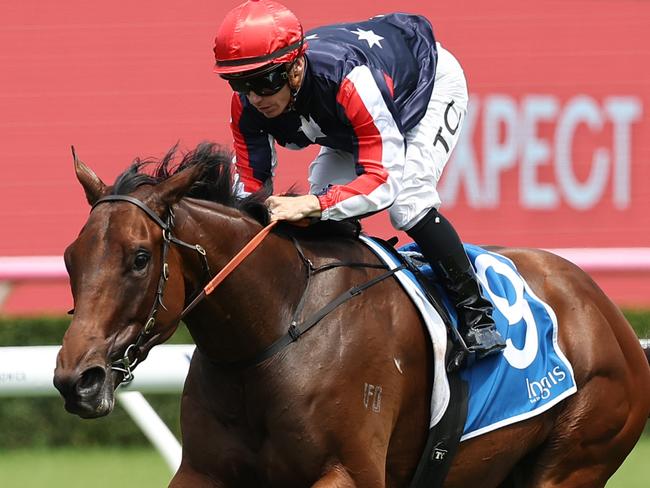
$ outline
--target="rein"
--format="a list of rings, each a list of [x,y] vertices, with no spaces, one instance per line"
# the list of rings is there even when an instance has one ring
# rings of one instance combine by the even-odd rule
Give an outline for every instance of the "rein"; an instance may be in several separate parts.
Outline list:
[[[337,261],[317,267],[307,258],[297,240],[292,238],[299,255],[307,270],[307,283],[294,313],[287,333],[255,356],[246,360],[230,362],[212,362],[217,365],[232,368],[240,369],[255,365],[271,357],[293,342],[310,329],[331,312],[345,302],[358,295],[364,290],[386,279],[407,266],[403,265],[390,269],[360,285],[353,286],[301,322],[299,318],[304,308],[312,277],[321,272],[341,267],[388,269],[386,265],[380,264]],[[156,315],[160,307],[167,310],[163,302],[164,290],[170,273],[167,258],[170,244],[174,244],[194,250],[200,254],[205,273],[210,279],[211,275],[206,250],[200,244],[190,244],[173,236],[174,214],[171,208],[165,222],[140,199],[124,195],[109,195],[97,200],[90,211],[102,203],[119,202],[127,202],[139,208],[163,230],[162,266],[154,303],[143,328],[138,335],[135,341],[126,348],[123,357],[111,363],[111,370],[123,373],[120,383],[129,383],[134,379],[133,370],[139,361],[140,349],[148,338],[156,322]],[[207,296],[249,255],[256,249],[277,223],[273,221],[265,227],[257,234],[225,265],[223,269],[200,290],[180,314],[179,321],[183,319],[191,310]]]
[[[265,349],[250,359],[228,362],[209,361],[216,365],[230,369],[245,369],[260,363],[276,354],[293,342],[297,341],[302,335],[317,324],[326,316],[338,307],[367,289],[406,268],[405,264],[388,270],[386,265],[382,264],[337,261],[317,267],[307,258],[297,240],[292,238],[299,255],[307,269],[307,283],[294,313],[287,333],[275,341]],[[329,303],[310,315],[300,323],[299,318],[303,310],[310,286],[312,277],[318,273],[340,267],[367,268],[387,269],[387,271],[359,285],[353,286],[333,299]]]
[[[96,201],[91,210],[102,203],[119,202],[126,202],[134,205],[140,209],[162,229],[163,233],[162,266],[154,303],[143,328],[134,342],[126,348],[123,357],[111,363],[111,370],[124,373],[120,383],[129,383],[134,379],[133,370],[139,361],[140,349],[148,338],[156,322],[156,315],[160,307],[167,310],[163,302],[164,290],[169,277],[169,267],[167,261],[168,250],[171,243],[197,251],[202,258],[202,263],[207,276],[211,277],[207,254],[204,248],[198,244],[189,244],[171,235],[174,222],[174,213],[170,207],[166,223],[158,215],[139,199],[124,195],[108,195]],[[183,319],[195,306],[215,289],[263,240],[277,223],[275,220],[264,228],[235,255],[217,275],[208,282],[181,313],[179,320]]]
[[[241,263],[263,240],[277,223],[277,221],[273,221],[265,227],[248,242],[226,265],[202,290],[181,313],[180,321],[203,299],[208,295]]]

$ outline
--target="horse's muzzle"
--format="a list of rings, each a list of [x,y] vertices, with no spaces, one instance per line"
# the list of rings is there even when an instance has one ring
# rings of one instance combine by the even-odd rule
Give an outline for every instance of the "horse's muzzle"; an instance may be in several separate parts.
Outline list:
[[[81,372],[75,371],[67,371],[57,368],[54,377],[54,385],[65,400],[65,407],[68,412],[78,415],[83,418],[94,418],[104,416],[111,412],[114,404],[114,400],[112,380],[112,374],[108,374],[104,366],[97,365],[89,367]]]

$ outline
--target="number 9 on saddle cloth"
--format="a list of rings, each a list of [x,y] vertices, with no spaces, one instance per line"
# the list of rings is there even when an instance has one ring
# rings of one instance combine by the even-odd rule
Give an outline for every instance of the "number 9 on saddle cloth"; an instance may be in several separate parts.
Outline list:
[[[485,296],[494,306],[493,317],[499,332],[506,341],[506,347],[502,353],[484,358],[461,370],[460,375],[469,385],[468,413],[462,436],[464,440],[537,415],[547,410],[577,391],[572,367],[557,343],[557,318],[550,306],[538,298],[519,273],[512,261],[505,257],[477,246],[465,244],[465,250],[481,284]],[[418,271],[412,272],[407,270],[398,272],[399,281],[410,296],[423,288],[420,279],[426,279],[429,286],[433,286],[442,301],[433,308],[443,311],[442,315],[451,320],[451,326],[456,327],[456,313],[442,286],[437,285],[434,272],[419,252],[415,243],[399,248],[400,257]],[[367,238],[361,237],[384,261],[391,259],[396,263],[398,259],[386,252],[386,247],[377,245]],[[430,298],[431,294],[419,291],[426,296]],[[438,420],[432,415],[432,423]]]

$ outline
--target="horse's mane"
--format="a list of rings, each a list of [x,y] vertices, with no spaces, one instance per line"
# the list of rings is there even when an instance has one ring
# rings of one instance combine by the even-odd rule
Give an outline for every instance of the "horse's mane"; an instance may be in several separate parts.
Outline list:
[[[237,198],[232,183],[233,167],[231,152],[217,144],[205,142],[199,144],[196,148],[180,155],[180,162],[178,162],[178,144],[174,146],[160,159],[149,158],[145,159],[136,158],[128,168],[118,176],[112,188],[111,193],[117,195],[129,194],[142,185],[156,185],[181,171],[197,165],[204,167],[202,174],[194,183],[185,196],[214,202],[230,207],[236,208],[253,217],[265,225],[269,220],[268,212],[264,202],[272,193],[272,187],[268,185],[263,187],[258,191],[244,198]],[[147,172],[143,170],[153,166],[154,170]]]
[[[235,208],[252,217],[265,226],[270,220],[268,210],[264,202],[274,192],[270,182],[255,192],[242,199],[235,194],[232,177],[234,173],[232,152],[215,143],[202,142],[194,149],[182,154],[178,163],[178,143],[174,146],[160,159],[149,158],[145,159],[136,158],[128,168],[118,176],[111,190],[112,195],[126,195],[143,185],[156,185],[185,169],[199,165],[204,167],[202,174],[194,183],[185,196],[209,201]],[[285,234],[297,235],[304,238],[321,238],[335,236],[357,236],[360,227],[357,221],[349,222],[341,222],[323,221],[306,229],[283,223],[278,230]],[[153,166],[154,170],[147,172],[143,170]]]

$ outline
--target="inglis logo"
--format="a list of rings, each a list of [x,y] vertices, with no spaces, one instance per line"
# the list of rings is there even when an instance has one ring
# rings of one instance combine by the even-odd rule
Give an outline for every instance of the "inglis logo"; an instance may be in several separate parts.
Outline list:
[[[529,401],[533,403],[549,398],[551,394],[551,389],[560,382],[564,381],[567,375],[558,365],[553,370],[548,373],[538,381],[530,381],[526,378],[527,389],[528,393]]]

